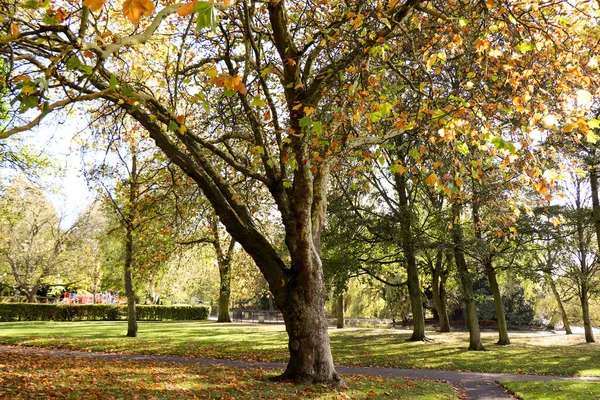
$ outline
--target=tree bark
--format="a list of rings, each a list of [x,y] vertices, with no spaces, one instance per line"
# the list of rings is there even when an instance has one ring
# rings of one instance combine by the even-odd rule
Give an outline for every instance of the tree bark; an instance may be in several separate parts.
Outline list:
[[[217,322],[231,322],[229,311],[230,290],[231,284],[231,272],[229,266],[224,266],[222,269],[220,265],[219,269],[220,275],[220,290],[219,295],[218,314],[218,318]]]
[[[27,301],[30,303],[37,303],[37,299],[36,295],[37,293],[37,289],[32,289],[28,291],[26,291],[26,293]]]
[[[501,293],[497,279],[496,272],[492,263],[492,254],[486,245],[484,248],[483,263],[492,293],[495,306],[496,315],[498,326],[499,339],[497,343],[499,345],[510,345],[510,340],[508,334],[507,325]],[[481,230],[481,225],[479,211],[479,199],[473,198],[472,213],[474,226],[475,236],[482,245],[484,240]]]
[[[435,265],[432,269],[432,289],[434,302],[438,316],[440,325],[440,332],[450,332],[450,325],[447,310],[446,295],[445,282],[447,277],[444,273],[443,268],[443,252],[441,249],[436,256]]]
[[[582,308],[583,320],[584,324],[584,328],[586,343],[594,343],[595,341],[590,317],[589,306],[588,297],[589,299],[589,290],[586,282],[582,282],[580,290],[581,290],[580,297]]]
[[[129,206],[126,214],[125,227],[126,231],[124,277],[125,288],[127,299],[128,325],[127,337],[137,337],[138,327],[137,322],[135,298],[135,293],[133,285],[132,272],[134,248],[133,240],[134,222],[136,217],[135,206],[138,199],[138,187],[137,160],[135,150],[132,145],[132,162],[130,176]]]
[[[452,227],[453,250],[462,288],[467,316],[467,325],[469,332],[470,339],[469,350],[481,351],[486,349],[482,345],[477,313],[478,313],[473,290],[472,277],[467,266],[462,248],[463,244],[463,236],[461,224],[461,205],[458,203],[452,203],[452,214],[453,218]]]
[[[344,307],[344,296],[342,292],[337,298],[336,312],[337,320],[337,328],[341,329],[344,328],[345,324]]]
[[[327,330],[328,324],[324,309],[325,288],[322,278],[322,269],[318,267],[320,260],[316,255],[307,261],[313,266],[301,269],[302,273],[297,276],[292,276],[286,285],[288,286],[288,295],[286,301],[280,305],[289,338],[289,346],[290,358],[286,370],[279,379],[290,379],[297,383],[303,384],[339,382],[341,381],[334,367]]]
[[[220,278],[219,305],[218,306],[218,318],[217,322],[227,323],[231,322],[229,311],[229,304],[231,289],[231,267],[236,241],[231,237],[226,254],[223,250],[219,233],[218,220],[215,216],[210,216],[210,225],[213,236],[212,243],[217,256]]]
[[[565,330],[567,335],[573,334],[568,320],[568,317],[555,283],[550,273],[545,273],[546,279],[550,286],[558,306],[561,313],[561,316]]]
[[[413,332],[410,341],[422,341],[426,339],[425,332],[425,324],[423,308],[423,303],[419,278],[419,273],[416,261],[415,249],[411,223],[412,221],[412,215],[407,194],[405,176],[402,174],[394,174],[397,192],[399,201],[400,234],[403,251],[406,258],[407,278],[407,285],[411,304],[411,308],[413,319]]]
[[[492,291],[497,319],[498,327],[499,339],[497,343],[499,345],[510,345],[510,340],[508,334],[507,325],[502,298],[494,267],[490,258],[487,258],[484,264],[489,283]]]

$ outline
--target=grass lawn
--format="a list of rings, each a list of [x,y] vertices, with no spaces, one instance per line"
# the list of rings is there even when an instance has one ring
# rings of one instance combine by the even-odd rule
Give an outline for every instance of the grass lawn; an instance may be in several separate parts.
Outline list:
[[[512,392],[518,395],[520,399],[525,400],[600,400],[600,383],[569,381],[549,381],[543,382],[521,381],[500,381],[501,385]]]
[[[497,333],[486,332],[481,335],[488,352],[467,352],[468,333],[460,332],[445,334],[427,332],[432,341],[415,343],[407,342],[411,332],[396,330],[349,328],[344,330],[330,329],[330,335],[335,363],[343,365],[441,369],[463,371],[503,372],[581,376],[600,376],[600,344],[585,344],[582,334],[569,336],[511,332],[511,346],[495,346]],[[138,339],[125,338],[126,322],[34,322],[0,323],[0,343],[7,344],[143,354],[156,354],[198,357],[286,362],[288,358],[287,337],[283,326],[248,324],[219,324],[207,321],[194,322],[141,322]]]
[[[323,385],[297,386],[290,383],[272,383],[266,379],[277,373],[272,371],[252,370],[193,365],[181,365],[127,361],[106,361],[90,359],[74,359],[59,357],[0,353],[0,399],[37,399],[41,398],[64,399],[222,399],[320,399],[324,400],[343,399],[415,399],[426,400],[458,399],[453,389],[446,383],[413,381],[402,379],[345,376],[348,386],[344,388],[335,388]]]

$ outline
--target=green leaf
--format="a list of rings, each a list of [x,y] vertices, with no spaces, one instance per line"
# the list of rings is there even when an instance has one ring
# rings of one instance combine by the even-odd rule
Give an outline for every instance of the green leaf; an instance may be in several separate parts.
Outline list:
[[[587,120],[587,124],[589,128],[594,129],[599,129],[600,127],[600,120],[598,119],[593,119],[588,121]]]
[[[366,115],[369,120],[374,123],[378,122],[381,118],[382,117],[382,113],[379,111],[375,111],[377,112],[370,113]]]
[[[580,178],[584,178],[586,175],[586,171],[581,168],[575,168],[575,172],[579,177]]]
[[[250,105],[253,106],[261,107],[265,106],[266,103],[265,100],[262,99],[258,97],[255,97],[251,103]]]
[[[391,104],[388,102],[381,104],[380,109],[381,115],[383,116],[387,116],[391,114],[392,108],[392,104]]]
[[[493,136],[490,141],[494,145],[496,149],[501,149],[505,147],[505,143],[503,139],[499,137]]]
[[[205,1],[201,1],[196,4],[194,10],[197,14],[196,30],[200,31],[206,27],[210,27],[214,32],[218,23],[218,19],[214,5],[214,3]]]
[[[113,74],[111,74],[109,82],[109,85],[111,89],[116,90],[118,89],[119,85],[118,81],[115,75]]]
[[[168,130],[174,132],[178,130],[179,126],[176,121],[172,121],[174,120],[170,121],[168,128]]]
[[[432,116],[433,121],[434,120],[437,120],[445,116],[446,114],[446,112],[440,109],[436,109]]]
[[[598,140],[599,138],[597,134],[592,131],[589,131],[586,135],[586,139],[588,143],[595,144]]]
[[[234,90],[230,89],[227,89],[223,92],[225,96],[230,97],[234,96],[236,92]]]
[[[469,154],[469,151],[468,146],[464,143],[460,141],[457,141],[456,146],[459,151],[465,156]]]
[[[313,122],[309,115],[299,120],[299,125],[302,127],[307,127],[312,126]]]
[[[314,131],[317,135],[321,135],[323,131],[322,123],[318,121],[315,121],[313,124],[313,129]]]
[[[408,155],[413,158],[416,159],[420,158],[420,153],[419,149],[415,148],[413,148],[409,151]]]
[[[523,42],[514,47],[522,53],[527,53],[525,52],[531,51],[535,49],[535,45],[529,42]]]

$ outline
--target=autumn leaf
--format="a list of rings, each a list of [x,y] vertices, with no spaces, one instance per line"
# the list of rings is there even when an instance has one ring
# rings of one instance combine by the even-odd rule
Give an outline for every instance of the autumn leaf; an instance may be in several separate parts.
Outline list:
[[[192,14],[196,5],[198,2],[198,0],[192,0],[194,1],[185,4],[178,8],[177,13],[181,16],[186,16]]]
[[[11,34],[11,35],[16,37],[17,36],[19,35],[19,30],[18,26],[14,23],[12,23],[10,28]]]
[[[435,185],[438,179],[437,175],[435,173],[431,173],[425,180],[425,183],[432,186]]]
[[[83,6],[88,7],[91,11],[96,12],[102,10],[107,1],[108,0],[86,0],[83,2]]]
[[[133,25],[137,27],[138,26],[142,16],[150,16],[155,8],[154,3],[150,0],[126,0],[123,5],[123,15],[132,22]]]
[[[400,164],[395,164],[390,167],[392,172],[400,174],[403,174],[409,169],[404,166]]]

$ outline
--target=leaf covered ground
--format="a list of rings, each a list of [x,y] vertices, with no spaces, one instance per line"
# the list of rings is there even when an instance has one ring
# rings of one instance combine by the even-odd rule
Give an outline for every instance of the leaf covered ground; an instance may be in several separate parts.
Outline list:
[[[468,332],[457,332],[446,334],[427,332],[432,341],[415,343],[406,341],[411,334],[407,331],[348,328],[343,330],[331,329],[330,336],[335,364],[354,366],[371,366],[405,368],[424,368],[462,371],[499,372],[577,376],[600,376],[600,344],[586,344],[581,334],[569,336],[533,333],[511,332],[511,346],[496,346],[497,334],[492,332],[482,333],[483,341],[488,351],[482,352],[467,351]],[[122,353],[161,355],[286,362],[288,358],[287,337],[283,326],[274,326],[250,324],[220,324],[204,321],[200,322],[141,322],[138,339],[125,338],[126,322],[34,322],[0,323],[0,344],[8,344]]]
[[[445,383],[371,377],[345,376],[348,387],[338,388],[322,385],[308,386],[297,386],[290,383],[275,383],[267,380],[277,372],[254,369],[241,369],[210,366],[124,361],[106,361],[95,359],[69,358],[28,354],[0,353],[0,399],[36,399],[40,398],[65,399],[232,399],[320,399],[324,400],[371,399],[411,399],[420,400],[457,398],[452,388]]]

